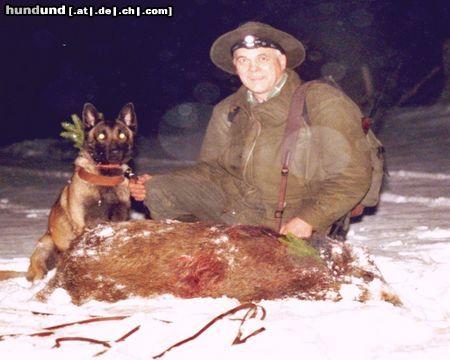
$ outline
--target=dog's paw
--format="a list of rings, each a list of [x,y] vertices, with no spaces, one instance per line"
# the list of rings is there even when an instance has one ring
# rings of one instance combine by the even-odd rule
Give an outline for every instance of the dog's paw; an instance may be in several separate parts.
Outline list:
[[[39,281],[43,279],[46,275],[47,271],[44,269],[33,267],[32,268],[31,265],[26,274],[26,279],[31,282],[34,283]]]

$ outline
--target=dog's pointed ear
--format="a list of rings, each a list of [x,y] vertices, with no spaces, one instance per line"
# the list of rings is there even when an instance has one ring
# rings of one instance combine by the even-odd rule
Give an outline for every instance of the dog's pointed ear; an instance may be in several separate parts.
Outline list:
[[[83,124],[85,129],[89,129],[96,125],[97,123],[101,121],[101,118],[95,106],[90,103],[85,103],[82,114]]]
[[[121,121],[127,125],[133,132],[137,132],[137,118],[135,112],[133,103],[129,102],[131,103],[126,104],[121,110],[118,117],[118,120]]]

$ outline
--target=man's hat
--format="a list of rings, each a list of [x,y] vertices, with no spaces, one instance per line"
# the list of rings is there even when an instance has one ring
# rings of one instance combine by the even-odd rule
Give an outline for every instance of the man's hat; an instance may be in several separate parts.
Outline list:
[[[220,36],[213,44],[210,51],[210,56],[213,63],[221,69],[231,74],[235,74],[233,62],[232,52],[238,48],[243,47],[247,48],[260,47],[280,48],[287,58],[287,68],[294,68],[301,64],[305,58],[305,50],[303,44],[292,35],[276,29],[266,24],[257,22],[248,22],[235,29]],[[256,46],[253,44],[256,39]]]

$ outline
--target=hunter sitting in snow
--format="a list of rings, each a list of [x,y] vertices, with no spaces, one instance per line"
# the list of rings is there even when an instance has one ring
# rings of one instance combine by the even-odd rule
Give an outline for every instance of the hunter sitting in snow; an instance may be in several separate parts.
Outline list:
[[[196,165],[163,175],[142,175],[130,188],[133,197],[138,200],[144,200],[154,219],[194,219],[232,224],[238,223],[269,226],[285,234],[289,232],[306,239],[314,232],[327,233],[336,221],[352,211],[368,195],[372,180],[371,149],[361,125],[361,113],[357,105],[341,91],[326,83],[316,82],[308,87],[302,121],[297,131],[286,130],[293,93],[303,83],[292,69],[300,65],[306,56],[302,43],[292,36],[263,23],[249,22],[221,36],[213,43],[210,53],[213,63],[224,71],[237,75],[244,86],[215,106],[203,143],[199,160]],[[280,173],[283,162],[290,172],[285,189]],[[286,148],[292,152],[287,162],[285,156]],[[369,199],[367,205],[374,206],[373,200]]]

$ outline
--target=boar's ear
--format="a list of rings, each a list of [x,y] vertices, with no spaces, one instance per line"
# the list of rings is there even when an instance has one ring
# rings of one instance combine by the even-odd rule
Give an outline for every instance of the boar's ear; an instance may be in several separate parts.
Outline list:
[[[137,132],[137,118],[135,112],[133,103],[129,102],[131,103],[126,104],[121,110],[118,117],[118,120],[121,121],[127,125],[133,132]]]
[[[101,118],[98,112],[94,106],[90,103],[86,103],[83,108],[82,116],[84,128],[89,129],[96,125],[97,123],[101,121]]]

